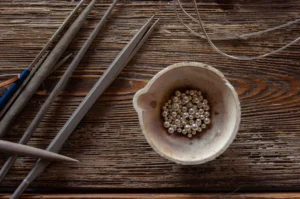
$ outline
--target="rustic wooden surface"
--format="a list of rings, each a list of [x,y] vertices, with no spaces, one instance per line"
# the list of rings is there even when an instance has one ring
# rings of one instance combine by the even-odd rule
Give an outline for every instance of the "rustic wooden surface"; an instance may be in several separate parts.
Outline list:
[[[300,193],[260,193],[258,194],[39,194],[25,195],[21,197],[25,199],[30,198],[36,199],[74,199],[106,199],[154,199],[158,198],[161,199],[224,199],[222,198],[231,199],[287,199],[300,199]],[[9,198],[9,195],[0,194],[0,198],[7,199]]]
[[[63,147],[62,154],[78,159],[81,163],[53,163],[47,169],[30,187],[32,191],[67,191],[136,190],[142,189],[146,192],[157,191],[232,191],[238,189],[251,191],[300,190],[300,102],[299,98],[300,80],[299,43],[276,55],[256,61],[246,62],[230,60],[219,55],[211,49],[207,42],[193,36],[180,25],[174,14],[171,1],[125,1],[120,2],[102,33],[97,38],[72,77],[66,89],[56,101],[28,144],[45,149],[99,77],[134,34],[154,12],[161,20],[159,26],[135,57],[126,67],[113,84],[96,103]],[[153,151],[144,138],[139,127],[137,116],[132,106],[132,98],[135,92],[146,85],[147,81],[166,66],[183,61],[196,61],[211,65],[223,72],[236,89],[240,97],[242,109],[242,120],[237,138],[225,153],[212,162],[197,166],[181,166],[165,160]],[[0,81],[7,79],[8,75],[20,73],[31,61],[76,4],[68,0],[41,1],[37,0],[0,0]],[[199,6],[204,21],[210,26],[238,33],[260,30],[299,18],[300,1],[285,0],[237,1],[201,0]],[[275,49],[299,36],[299,23],[286,29],[251,39],[247,42],[216,42],[221,49],[229,53],[248,55],[255,55]],[[47,79],[15,123],[11,132],[6,136],[7,140],[17,141],[25,130],[57,81],[61,77],[67,66],[65,65]],[[76,53],[112,1],[106,0],[99,2],[66,53]],[[36,160],[28,158],[19,158],[0,189],[4,191],[12,191],[30,171]],[[0,164],[4,163],[6,156],[2,154],[0,158]],[[191,5],[188,0],[186,6]]]

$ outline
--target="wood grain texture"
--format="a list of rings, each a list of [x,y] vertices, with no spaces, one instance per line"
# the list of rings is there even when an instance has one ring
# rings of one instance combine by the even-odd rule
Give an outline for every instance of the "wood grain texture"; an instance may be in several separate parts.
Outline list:
[[[54,191],[67,189],[71,191],[90,190],[136,189],[155,190],[232,191],[236,189],[253,191],[262,190],[300,190],[300,102],[299,98],[300,82],[299,43],[276,55],[256,61],[246,62],[230,60],[219,55],[211,49],[207,42],[193,36],[180,25],[174,14],[171,1],[124,1],[120,2],[108,22],[105,28],[95,41],[73,75],[66,89],[55,102],[32,138],[29,145],[45,149],[97,80],[120,51],[147,19],[155,13],[157,18],[161,19],[159,26],[133,59],[124,69],[116,80],[92,108],[63,147],[61,154],[80,160],[80,164],[66,163],[54,163],[31,185],[32,191],[50,190]],[[196,61],[211,65],[223,72],[238,92],[242,108],[242,120],[237,138],[225,153],[212,162],[197,166],[185,166],[177,165],[162,158],[152,150],[144,138],[139,127],[137,115],[132,106],[132,99],[135,92],[141,88],[158,72],[169,65],[184,61]],[[43,1],[35,0],[1,0],[0,6],[0,80],[4,80],[6,76],[21,72],[31,61],[74,7],[75,3],[64,0]],[[300,0],[227,1],[201,0],[199,6],[203,18],[207,25],[238,33],[260,30],[299,18]],[[243,55],[255,55],[278,48],[299,36],[299,23],[288,28],[242,42],[218,41],[217,45],[226,52]],[[15,141],[19,139],[67,67],[67,64],[60,68],[45,81],[16,122],[6,139]],[[107,0],[100,1],[66,52],[66,54],[77,53],[111,2]],[[35,163],[35,159],[19,158],[9,175],[1,186],[1,190],[13,190],[27,174]],[[184,1],[188,11],[193,12],[191,1]],[[4,163],[6,155],[1,155],[0,164]]]
[[[224,198],[229,199],[283,199],[300,199],[300,193],[273,193],[245,194],[195,194],[191,193],[189,194],[43,194],[25,195],[21,197],[25,199],[30,198],[35,199],[33,198],[42,199],[151,199],[155,198],[164,199],[220,199]],[[0,194],[0,198],[7,199],[9,198],[9,195]]]

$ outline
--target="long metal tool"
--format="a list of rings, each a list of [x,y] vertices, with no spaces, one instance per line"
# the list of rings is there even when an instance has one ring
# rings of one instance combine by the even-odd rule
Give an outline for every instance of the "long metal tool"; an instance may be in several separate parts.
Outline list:
[[[14,94],[7,104],[9,106],[5,106],[5,108],[0,111],[0,120],[6,112],[10,106],[10,105],[15,99],[23,89],[29,81],[30,79],[30,77],[28,77],[23,83],[25,84],[21,84],[19,88]],[[73,54],[70,54],[58,62],[52,71],[49,75],[50,75],[66,62],[72,55]],[[33,75],[34,71],[42,65],[44,61],[47,57],[49,54],[49,52],[46,52],[42,58],[39,61],[34,69],[33,69],[31,74],[29,75]],[[16,82],[18,80],[18,76],[17,78]],[[0,88],[2,87],[0,84]]]
[[[12,96],[1,111],[0,114],[0,119],[1,119],[11,106],[11,105],[19,95],[20,93],[30,80],[32,76],[43,63],[45,59],[46,59],[50,52],[46,52],[41,58],[37,64],[36,63],[36,67],[34,67],[32,71],[26,79],[20,86]]]
[[[78,162],[78,160],[54,153],[49,151],[36,148],[29,146],[24,145],[11,142],[2,140],[0,140],[0,151],[6,152],[13,155],[15,154],[20,155],[24,155],[32,157],[40,158],[49,160],[60,161],[67,161]]]
[[[16,100],[6,114],[5,114],[0,123],[0,137],[3,137],[18,115],[23,109],[39,87],[52,70],[54,66],[73,39],[81,27],[90,12],[94,6],[97,0],[92,0],[89,4],[75,21],[65,34],[58,43],[50,54],[46,59],[41,67],[32,78]]]
[[[2,167],[0,171],[0,185],[1,183],[9,170],[12,166],[13,164],[16,160],[18,156],[16,155],[18,154],[14,155],[8,158],[8,159]],[[73,54],[70,54],[64,58],[57,63],[54,69],[51,73],[52,73],[66,62],[72,55]],[[25,139],[23,134],[23,136],[22,139],[19,141],[19,144],[25,144],[29,141],[23,142],[26,140],[22,140],[23,139]],[[46,58],[46,57],[47,56],[43,57]],[[43,60],[40,61],[43,62]],[[30,138],[29,136],[28,140]]]
[[[153,30],[158,21],[158,20],[149,28],[150,25],[153,19],[153,16],[136,34],[120,53],[105,72],[93,87],[63,127],[52,141],[48,147],[47,150],[54,152],[58,152],[65,142],[88,111],[96,101],[106,89],[113,81],[137,51],[142,45],[149,36]],[[34,167],[20,185],[15,191],[11,197],[11,199],[15,199],[19,198],[24,191],[31,182],[42,173],[49,163],[49,161],[41,160],[40,158]]]
[[[24,87],[32,77],[39,68],[39,65],[36,65],[38,62],[42,57],[50,46],[59,35],[66,26],[71,19],[80,7],[83,4],[84,0],[81,0],[78,4],[66,19],[63,23],[56,31],[52,36],[50,39],[36,57],[31,63],[28,68],[24,69],[17,81],[10,86],[10,87],[4,94],[0,99],[0,110],[2,109],[7,109],[2,111],[6,113],[6,111],[19,94],[19,93]]]
[[[30,125],[25,132],[19,142],[21,144],[26,144],[29,140],[31,136],[35,131],[41,121],[47,112],[53,102],[60,92],[65,86],[68,80],[71,76],[73,72],[76,68],[84,55],[98,34],[101,29],[104,25],[105,24],[108,17],[111,13],[116,4],[117,4],[118,0],[114,0],[112,4],[106,12],[91,34],[70,65],[66,71],[63,76],[57,84],[50,95],[37,114]],[[2,168],[0,172],[0,184],[3,179],[16,159],[17,159],[17,155],[13,156],[11,156],[6,162]]]
[[[56,64],[54,68],[49,75],[49,76],[54,72],[60,67],[70,58],[71,58],[72,54],[72,53],[66,56],[66,57],[62,59]]]

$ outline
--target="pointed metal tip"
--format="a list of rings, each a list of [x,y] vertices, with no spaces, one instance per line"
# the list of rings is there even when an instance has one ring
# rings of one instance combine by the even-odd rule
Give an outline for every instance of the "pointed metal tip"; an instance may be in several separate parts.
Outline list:
[[[157,19],[153,24],[154,27],[160,20],[161,19]]]
[[[151,16],[146,23],[147,26],[153,19],[154,19],[155,15],[155,14]]]
[[[148,25],[152,22],[156,15],[157,14],[153,14],[151,18],[148,20],[146,24]],[[158,22],[160,19],[156,19],[152,26],[155,26]]]
[[[78,160],[64,155],[57,153],[46,150],[45,151],[53,154],[54,156],[55,154],[55,160],[54,158],[51,160],[56,162],[59,161],[76,162],[78,163],[79,162]]]
[[[66,161],[79,163],[79,160],[65,156],[63,157],[65,157],[64,160]]]
[[[149,20],[148,18],[148,20],[141,29],[141,30],[145,30],[143,31],[144,33],[149,26],[150,28],[150,25],[153,20],[155,16],[154,14]]]
[[[67,56],[66,57],[65,59],[69,59],[73,54],[72,53]]]
[[[71,158],[67,156],[66,156],[56,153],[50,152],[54,154],[55,154],[57,158],[56,158],[51,161],[57,161],[55,162],[60,161],[75,162],[79,163],[77,162],[79,162],[77,159]]]
[[[154,13],[150,19],[148,20],[150,21],[154,20],[153,19],[156,15]]]

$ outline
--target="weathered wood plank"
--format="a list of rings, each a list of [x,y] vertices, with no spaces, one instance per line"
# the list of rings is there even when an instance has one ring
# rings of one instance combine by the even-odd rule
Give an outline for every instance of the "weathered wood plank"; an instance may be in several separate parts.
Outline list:
[[[66,199],[64,198],[71,199],[112,199],[147,199],[151,198],[151,199],[155,198],[164,199],[218,199],[222,198],[235,199],[283,199],[281,198],[288,199],[300,199],[300,193],[270,193],[246,194],[248,193],[240,194],[198,194],[188,193],[186,194],[46,194],[24,195],[22,198],[26,199],[29,198],[35,199],[33,198],[41,199],[39,198],[48,199]],[[0,198],[4,199],[9,198],[9,195],[0,195]]]
[[[170,1],[121,1],[104,30],[98,37],[75,72],[69,85],[56,101],[29,143],[30,145],[45,148],[63,125],[90,89],[114,58],[132,37],[137,29],[154,13],[161,19],[159,27],[134,58],[125,68],[115,82],[96,103],[64,146],[62,154],[81,160],[79,164],[64,163],[60,164],[52,163],[43,175],[30,186],[39,190],[60,188],[79,189],[120,189],[155,188],[183,190],[190,189],[215,191],[220,190],[232,191],[241,186],[240,190],[300,190],[300,166],[300,102],[299,98],[300,80],[299,43],[276,55],[256,61],[246,62],[229,60],[217,54],[210,47],[207,42],[194,37],[181,26],[173,13],[173,9]],[[196,61],[211,65],[222,71],[238,91],[242,107],[242,121],[239,133],[233,144],[222,156],[207,164],[189,167],[174,164],[158,156],[146,142],[139,128],[137,116],[132,106],[132,98],[135,92],[142,87],[159,71],[169,65],[184,61]],[[1,80],[6,79],[6,75],[19,73],[35,56],[75,5],[69,1],[9,0],[1,0],[0,5],[0,70]],[[261,30],[265,28],[275,26],[299,17],[300,1],[225,1],[219,4],[212,0],[200,1],[201,14],[208,25],[237,33],[245,33],[251,30]],[[265,52],[277,48],[299,36],[299,25],[294,25],[286,30],[279,30],[268,36],[257,37],[246,42],[216,42],[221,49],[229,53],[251,55]],[[15,123],[13,130],[6,136],[8,140],[17,141],[25,130],[57,81],[66,69],[66,64],[48,78]],[[105,0],[98,4],[66,53],[76,53],[80,48],[97,22],[101,17],[111,1]],[[1,187],[2,189],[15,188],[27,174],[36,160],[20,157]],[[4,163],[5,157],[0,155],[0,164]],[[193,8],[188,7],[188,11],[192,12]]]

